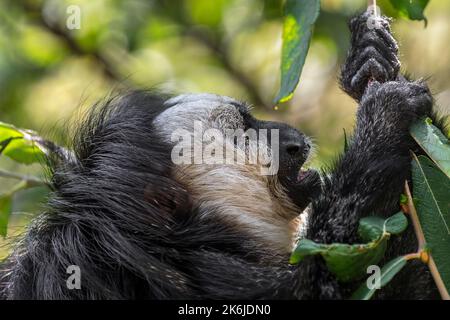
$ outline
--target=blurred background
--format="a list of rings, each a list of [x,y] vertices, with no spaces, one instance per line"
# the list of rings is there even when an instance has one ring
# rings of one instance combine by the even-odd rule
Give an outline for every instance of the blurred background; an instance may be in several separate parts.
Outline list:
[[[253,103],[255,114],[261,118],[284,121],[300,129],[312,137],[318,146],[314,166],[323,167],[331,162],[335,153],[343,149],[344,131],[352,132],[356,104],[340,90],[337,81],[340,63],[344,60],[349,43],[349,35],[346,24],[349,16],[366,9],[367,0],[322,0],[322,9],[299,85],[292,100],[274,110],[272,101],[278,91],[282,20],[282,0],[276,0],[81,0],[0,0],[0,121],[35,130],[45,137],[58,142],[64,141],[65,129],[85,109],[114,91],[129,88],[156,88],[168,93],[197,92],[211,92],[233,97]],[[393,31],[399,42],[403,67],[414,77],[427,77],[441,112],[450,113],[450,1],[431,0],[425,12],[429,23],[406,20],[396,16],[387,0],[379,0],[378,4],[387,16],[394,16]],[[44,188],[35,188],[16,193],[6,241],[0,238],[0,258],[4,257],[14,236],[20,233],[34,214],[42,209],[42,203],[48,193]],[[43,175],[42,167],[18,165],[4,157],[0,157],[0,168],[26,174]],[[72,13],[73,5],[80,9],[80,29],[70,30],[65,25]],[[9,189],[16,181],[0,177],[0,193]]]

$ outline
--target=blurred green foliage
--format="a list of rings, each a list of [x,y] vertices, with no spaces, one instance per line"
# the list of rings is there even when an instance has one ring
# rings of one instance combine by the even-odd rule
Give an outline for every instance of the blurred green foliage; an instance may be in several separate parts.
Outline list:
[[[312,137],[318,146],[314,165],[326,166],[344,146],[344,130],[351,133],[354,120],[355,103],[339,90],[336,80],[349,43],[349,36],[346,24],[347,18],[366,8],[367,0],[321,0],[321,13],[315,26],[313,38],[300,83],[291,100],[280,106],[278,111],[273,110],[272,102],[279,87],[279,69],[281,49],[282,15],[282,0],[276,0],[69,0],[0,0],[0,120],[24,128],[29,128],[52,140],[62,143],[67,139],[67,121],[76,122],[77,115],[98,100],[118,89],[127,88],[154,88],[171,93],[190,92],[212,92],[231,96],[251,102],[257,116],[286,122],[299,128]],[[413,22],[400,19],[393,24],[395,35],[400,40],[403,66],[416,77],[432,77],[431,84],[441,111],[448,112],[450,104],[450,55],[446,54],[450,40],[450,1],[430,1],[425,13],[429,23],[425,30],[422,22]],[[18,192],[13,205],[9,234],[13,235],[21,231],[33,213],[43,210],[40,200],[46,199],[46,188]],[[22,167],[4,157],[0,157],[0,167],[24,174],[43,175],[40,164]],[[66,29],[67,9],[71,5],[78,5],[81,11],[81,28],[73,30]],[[390,0],[378,0],[383,12],[395,17],[396,13]],[[16,182],[1,178],[0,193],[10,189]]]

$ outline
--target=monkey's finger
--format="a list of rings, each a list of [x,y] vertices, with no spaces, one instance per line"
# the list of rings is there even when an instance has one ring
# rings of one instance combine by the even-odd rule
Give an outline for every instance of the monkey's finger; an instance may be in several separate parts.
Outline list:
[[[397,54],[398,52],[398,44],[394,37],[393,38],[392,34],[389,29],[383,28],[376,28],[375,31],[383,40],[386,45],[387,46],[394,52]]]
[[[356,55],[355,63],[354,64],[358,69],[365,64],[365,62],[372,58],[382,65],[382,66],[386,71],[388,75],[388,80],[394,80],[396,77],[399,70],[399,65],[395,62],[393,63],[389,61],[373,46],[365,47],[361,52]]]
[[[379,82],[384,82],[388,80],[388,75],[383,67],[378,61],[373,58],[370,58],[357,72],[351,81],[351,86],[356,90],[362,94],[364,92],[369,80],[373,79]]]
[[[396,52],[398,51],[398,46],[396,41],[391,33],[390,23],[390,19],[384,16],[380,17],[373,17],[367,12],[357,17],[352,19],[350,23],[350,28],[352,35],[352,44],[358,46],[367,34],[373,34],[378,37],[383,41],[386,46],[390,48]]]
[[[363,48],[372,46],[376,48],[394,68],[399,69],[400,65],[400,62],[397,55],[398,50],[392,49],[388,46],[387,47],[373,31],[369,33],[365,34],[361,41],[358,45]]]
[[[350,19],[349,24],[349,28],[352,34],[355,35],[366,32],[368,29],[368,22],[369,18],[373,15],[370,12],[366,11],[359,15],[354,17]]]

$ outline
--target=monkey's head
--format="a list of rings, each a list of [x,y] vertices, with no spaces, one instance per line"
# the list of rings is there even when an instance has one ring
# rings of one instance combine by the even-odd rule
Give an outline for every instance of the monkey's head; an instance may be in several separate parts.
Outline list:
[[[298,225],[298,217],[312,199],[320,190],[320,179],[317,171],[301,169],[309,157],[312,148],[310,139],[294,128],[283,123],[259,120],[251,115],[248,105],[228,97],[209,94],[191,94],[174,97],[165,102],[166,109],[155,118],[153,124],[166,142],[172,146],[171,157],[174,164],[173,174],[175,179],[185,187],[199,211],[220,215],[235,225],[253,234],[269,240],[279,248],[291,250],[292,238]]]

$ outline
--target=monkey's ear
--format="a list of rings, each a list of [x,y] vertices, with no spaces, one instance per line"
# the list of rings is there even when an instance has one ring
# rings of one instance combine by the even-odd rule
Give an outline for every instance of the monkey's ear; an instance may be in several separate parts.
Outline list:
[[[175,218],[183,218],[188,216],[192,209],[192,201],[188,191],[180,184],[172,179],[160,177],[159,183],[152,183],[147,185],[144,190],[144,199],[157,209],[168,214],[170,214]]]

